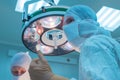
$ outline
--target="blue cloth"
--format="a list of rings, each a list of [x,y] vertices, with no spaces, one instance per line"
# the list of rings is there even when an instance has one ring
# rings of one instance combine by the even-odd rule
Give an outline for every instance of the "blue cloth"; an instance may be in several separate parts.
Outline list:
[[[90,8],[86,6],[82,5],[76,5],[78,6],[74,6],[67,10],[66,14],[65,15],[64,20],[65,26],[64,24],[63,29],[65,33],[67,38],[70,43],[75,49],[75,50],[80,52],[79,69],[79,80],[120,80],[120,44],[112,38],[110,32],[106,30],[99,26],[99,22],[98,24],[97,19],[95,12]]]
[[[95,11],[90,8],[90,7],[83,5],[76,5],[74,6],[69,8],[66,12],[65,16],[71,15],[69,16],[73,15],[77,15],[75,16],[78,17],[78,18],[83,20],[84,19],[92,19],[96,21],[97,21],[97,19]]]
[[[80,57],[79,63],[80,61],[79,68],[79,73],[80,71],[79,77],[82,78],[78,80],[120,80],[120,44],[118,43],[113,39],[109,37],[102,35],[96,35],[94,36],[93,36],[87,39],[82,45],[80,49],[81,50]]]

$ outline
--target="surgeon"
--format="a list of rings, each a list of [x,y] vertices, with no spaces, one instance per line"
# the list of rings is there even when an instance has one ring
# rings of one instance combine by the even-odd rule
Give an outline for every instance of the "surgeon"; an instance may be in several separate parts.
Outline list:
[[[114,40],[111,36],[110,32],[102,28],[97,21],[96,13],[89,7],[84,5],[76,5],[67,10],[67,11],[64,17],[64,24],[63,29],[68,39],[68,40],[73,47],[74,47],[76,51],[80,52],[79,63],[79,80],[120,80],[120,44]]]
[[[16,53],[15,57],[14,55],[11,62],[11,68],[12,78],[13,76],[12,80],[31,80],[30,77],[28,70],[32,59],[30,58],[32,57],[30,57],[28,52],[18,52],[20,53]]]

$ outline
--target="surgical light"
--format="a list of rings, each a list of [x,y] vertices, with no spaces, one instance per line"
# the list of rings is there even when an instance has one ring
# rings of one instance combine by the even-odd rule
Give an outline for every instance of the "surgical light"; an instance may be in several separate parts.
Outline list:
[[[100,23],[101,27],[103,27],[108,30],[113,31],[119,27],[120,25],[120,10],[119,10],[112,8],[104,6],[97,12],[98,22]]]
[[[69,8],[68,7],[62,6],[46,6],[48,7],[44,7],[36,11],[30,15],[29,16],[25,22],[24,22],[22,34],[22,39],[23,43],[26,47],[27,48],[32,51],[32,52],[37,53],[37,49],[38,49],[45,55],[61,55],[69,53],[74,50],[70,44],[69,44],[62,28],[63,24],[64,15],[65,11]]]
[[[68,41],[66,44],[65,42],[65,44],[61,46],[64,50],[69,51],[67,50],[72,50],[73,48]]]
[[[37,47],[42,53],[47,55],[48,54],[52,53],[54,50],[54,48],[52,47],[47,46],[42,44],[43,43],[39,43],[36,45],[36,49]]]

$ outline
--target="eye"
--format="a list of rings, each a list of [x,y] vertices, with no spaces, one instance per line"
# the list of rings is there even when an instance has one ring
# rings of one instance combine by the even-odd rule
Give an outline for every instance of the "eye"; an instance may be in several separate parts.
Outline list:
[[[14,76],[15,75],[18,75],[19,72],[17,71],[13,71]]]
[[[20,67],[16,66],[12,67],[12,71],[11,69],[13,75],[15,76],[19,76],[25,73],[26,72],[25,68]]]
[[[27,70],[21,70],[21,74],[24,74],[26,71]]]
[[[64,25],[69,24],[75,20],[71,17],[70,17],[66,19],[64,23]]]
[[[19,76],[19,71],[12,71],[12,74],[15,76]]]
[[[19,70],[15,71],[12,71],[13,75],[18,76],[19,76],[23,74],[27,71],[24,70]]]

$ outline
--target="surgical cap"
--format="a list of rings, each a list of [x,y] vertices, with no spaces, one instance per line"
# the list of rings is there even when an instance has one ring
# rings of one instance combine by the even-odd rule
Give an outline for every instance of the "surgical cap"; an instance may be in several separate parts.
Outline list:
[[[96,21],[97,21],[96,13],[89,7],[84,5],[76,5],[68,9],[65,15],[65,16],[70,15],[75,15],[79,17],[79,18],[83,20],[84,19],[92,19]]]
[[[13,55],[11,66],[11,67],[14,66],[19,66],[24,68],[28,70],[29,68],[29,66],[31,62],[31,57],[30,57],[28,52],[21,52],[17,53],[14,57]]]

